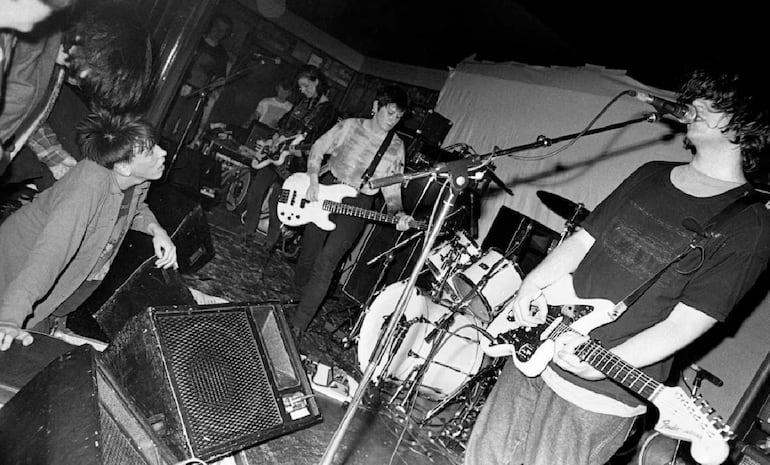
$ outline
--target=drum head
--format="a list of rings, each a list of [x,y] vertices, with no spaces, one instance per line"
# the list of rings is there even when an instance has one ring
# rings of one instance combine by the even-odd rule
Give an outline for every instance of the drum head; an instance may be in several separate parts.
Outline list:
[[[383,368],[387,364],[386,378],[398,381],[405,381],[415,369],[426,366],[420,382],[420,390],[429,397],[440,399],[454,392],[479,370],[484,356],[479,344],[480,333],[471,325],[478,322],[460,314],[455,314],[449,319],[450,310],[413,291],[394,340],[397,347],[390,347],[375,371],[375,376],[382,376]],[[388,286],[377,296],[368,310],[362,324],[358,349],[358,358],[361,369],[366,371],[372,354],[378,346],[380,337],[385,330],[387,317],[392,315],[406,286],[406,281],[401,281]],[[444,331],[435,329],[444,321]]]

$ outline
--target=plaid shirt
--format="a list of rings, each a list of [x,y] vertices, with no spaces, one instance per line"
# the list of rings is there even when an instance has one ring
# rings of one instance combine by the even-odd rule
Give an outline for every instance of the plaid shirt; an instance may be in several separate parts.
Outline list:
[[[28,146],[34,151],[40,161],[51,167],[55,166],[61,163],[71,155],[67,152],[63,147],[54,131],[47,122],[39,125],[36,130],[32,133],[27,141]]]

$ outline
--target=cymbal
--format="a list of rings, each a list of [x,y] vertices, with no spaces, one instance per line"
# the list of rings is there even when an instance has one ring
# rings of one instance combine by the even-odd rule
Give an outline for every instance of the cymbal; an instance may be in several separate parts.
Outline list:
[[[584,204],[576,203],[556,194],[545,191],[539,190],[536,194],[541,201],[550,209],[558,215],[577,224],[583,221],[588,215],[591,212],[582,205]]]

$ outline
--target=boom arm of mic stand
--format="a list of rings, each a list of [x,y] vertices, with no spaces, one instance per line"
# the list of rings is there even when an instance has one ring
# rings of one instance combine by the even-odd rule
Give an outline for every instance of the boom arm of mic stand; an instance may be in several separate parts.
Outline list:
[[[390,317],[387,327],[381,338],[381,343],[376,346],[369,363],[350,402],[347,410],[321,460],[320,465],[331,465],[336,451],[339,447],[345,432],[349,426],[368,386],[385,353],[390,341],[394,336],[399,322],[405,311],[418,277],[450,211],[459,192],[467,183],[459,183],[453,178],[453,186],[447,199],[445,199],[432,228],[429,232],[418,260],[414,266],[406,286],[397,304],[394,312]],[[455,176],[450,171],[450,176]],[[466,173],[464,178],[468,178]]]
[[[565,135],[553,139],[543,136],[539,136],[536,142],[512,147],[507,149],[499,150],[495,150],[487,154],[478,155],[480,157],[488,157],[497,158],[510,155],[517,152],[545,147],[561,142],[577,138],[579,136],[591,135],[621,128],[630,125],[642,122],[652,123],[660,120],[660,116],[656,113],[648,113],[641,117],[626,121],[612,124],[603,127],[592,129],[582,132]]]

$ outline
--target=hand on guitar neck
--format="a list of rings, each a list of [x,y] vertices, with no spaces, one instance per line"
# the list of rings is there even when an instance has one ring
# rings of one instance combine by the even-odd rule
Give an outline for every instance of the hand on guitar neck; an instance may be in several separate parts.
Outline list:
[[[357,217],[378,222],[394,224],[401,231],[411,228],[426,230],[427,226],[425,222],[415,221],[411,216],[402,214],[390,215],[342,203],[343,199],[347,197],[355,197],[357,193],[356,189],[345,184],[327,185],[320,185],[315,176],[313,180],[307,173],[294,173],[284,181],[278,203],[278,216],[280,221],[287,226],[298,226],[312,222],[320,228],[329,231],[335,229],[336,225],[330,220],[329,215],[333,213]],[[313,196],[314,200],[309,197]]]

